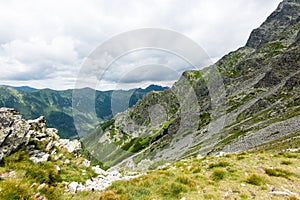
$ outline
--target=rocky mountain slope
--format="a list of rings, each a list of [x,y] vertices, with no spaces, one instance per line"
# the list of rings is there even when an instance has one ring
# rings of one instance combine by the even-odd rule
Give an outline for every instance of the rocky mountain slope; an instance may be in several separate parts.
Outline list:
[[[284,0],[259,28],[252,32],[246,45],[220,59],[216,64],[199,71],[185,71],[179,81],[175,83],[171,89],[160,92],[150,92],[132,108],[120,113],[83,139],[83,144],[96,158],[107,166],[135,168],[143,168],[196,155],[218,154],[222,152],[235,152],[260,148],[282,148],[288,145],[299,146],[300,130],[300,46],[300,0]]]
[[[48,89],[36,90],[32,88],[24,87],[18,87],[14,88],[9,86],[0,86],[0,107],[5,107],[14,108],[20,112],[26,119],[33,119],[43,115],[47,118],[48,126],[51,127],[57,128],[61,137],[66,138],[74,138],[78,137],[73,118],[72,103],[72,90],[58,91]],[[152,85],[144,89],[135,89],[127,91],[118,90],[114,91],[96,91],[96,104],[97,108],[96,111],[99,122],[109,119],[113,116],[112,109],[112,95],[114,92],[114,97],[118,97],[117,101],[118,107],[113,109],[116,112],[121,112],[132,106],[147,93],[150,91],[160,91],[166,89],[165,87]],[[85,125],[84,121],[89,121],[89,115],[85,116],[81,116],[81,125],[91,132],[92,128]],[[127,96],[131,96],[128,103],[126,100]],[[89,90],[88,88],[81,90]]]

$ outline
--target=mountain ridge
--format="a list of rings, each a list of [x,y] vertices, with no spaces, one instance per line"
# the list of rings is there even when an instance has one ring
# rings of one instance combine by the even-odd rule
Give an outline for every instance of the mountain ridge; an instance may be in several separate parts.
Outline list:
[[[0,86],[0,107],[11,107],[16,109],[27,119],[37,118],[42,115],[47,117],[48,126],[57,128],[61,137],[66,138],[78,138],[77,131],[74,124],[72,106],[72,95],[73,91],[72,89],[59,91],[48,89],[33,89],[29,91],[23,87]],[[113,111],[119,112],[135,104],[135,102],[143,96],[149,91],[149,88],[143,89],[136,89],[123,91],[119,90],[115,91],[114,90],[108,91],[96,91],[92,89],[84,88],[78,90],[91,90],[96,93],[97,113],[99,122],[111,118],[113,114],[112,112],[112,94],[116,94],[113,97],[120,96],[121,100],[123,98],[121,93],[125,95],[126,93],[131,94],[131,98],[127,105],[124,105]],[[82,126],[91,131],[92,127],[86,127],[84,121],[88,120],[88,116],[83,116],[82,122]],[[158,87],[160,86],[150,88],[156,90],[163,90],[167,88],[163,87]]]
[[[146,166],[157,162],[172,161],[199,154],[217,154],[223,151],[227,152],[251,149],[263,144],[271,144],[275,140],[296,133],[293,137],[298,138],[299,96],[299,54],[300,4],[298,0],[284,0],[259,28],[253,30],[246,45],[224,56],[214,65],[199,71],[186,71],[179,80],[170,89],[163,92],[153,92],[149,93],[133,107],[117,115],[110,121],[83,139],[83,143],[89,151],[94,153],[97,158],[108,166],[114,166],[123,167],[127,165],[131,167]],[[217,77],[218,72],[222,76],[226,97],[216,87],[219,83],[209,83],[210,75]],[[288,131],[274,125],[278,122],[290,127]],[[273,133],[271,127],[277,127],[278,133]],[[215,95],[217,99],[215,103],[210,95]],[[216,90],[214,94],[210,93],[212,88]],[[246,147],[241,150],[237,145]],[[255,138],[255,133],[261,134]]]

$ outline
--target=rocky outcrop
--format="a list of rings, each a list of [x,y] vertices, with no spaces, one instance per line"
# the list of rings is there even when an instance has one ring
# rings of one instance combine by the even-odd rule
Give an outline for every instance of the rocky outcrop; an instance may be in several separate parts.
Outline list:
[[[137,177],[141,175],[142,174],[136,175],[123,175],[117,171],[115,170],[106,172],[97,166],[92,168],[98,175],[98,176],[91,179],[86,180],[86,182],[84,183],[72,182],[67,185],[67,192],[73,193],[85,191],[104,190],[112,184],[113,182],[123,180],[129,180]]]
[[[39,117],[38,119],[25,121],[22,117],[16,110],[9,108],[0,108],[0,160],[21,148],[29,150],[35,149],[38,142],[42,142],[47,145],[45,150],[50,151],[54,147],[55,143],[59,141],[59,137],[55,129],[47,129],[45,117]],[[35,154],[33,160],[38,161],[41,157],[43,161],[49,156],[45,154],[41,154],[39,150],[36,149],[36,151],[31,151],[31,154]]]
[[[67,139],[60,139],[57,133],[57,130],[53,128],[46,128],[46,119],[42,116],[34,120],[30,120],[26,121],[17,111],[11,108],[0,108],[0,160],[14,152],[20,149],[25,149],[29,154],[32,161],[37,163],[47,161],[50,155],[55,153],[55,147],[67,149],[68,152],[73,152],[77,151],[81,149],[81,145],[79,141],[75,140],[71,141]]]

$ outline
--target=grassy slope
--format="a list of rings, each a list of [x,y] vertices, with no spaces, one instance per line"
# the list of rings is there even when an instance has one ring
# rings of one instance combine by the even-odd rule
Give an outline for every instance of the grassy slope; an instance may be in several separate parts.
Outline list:
[[[292,192],[299,194],[300,188],[300,153],[282,153],[260,152],[251,153],[229,154],[225,156],[215,157],[193,158],[175,163],[162,169],[148,172],[147,175],[142,176],[133,180],[116,182],[109,188],[100,194],[97,198],[104,199],[119,199],[123,200],[132,199],[137,200],[158,199],[180,199],[184,197],[187,199],[252,199],[296,199],[297,194],[293,195]],[[292,193],[286,196],[272,194],[272,191],[289,191]]]
[[[39,164],[32,163],[24,152],[20,151],[5,159],[0,168],[0,200],[31,199],[37,199],[38,194],[47,197],[47,199],[62,199],[89,200],[93,199],[114,200],[157,200],[186,199],[256,199],[295,199],[299,198],[300,184],[300,153],[263,151],[247,153],[231,154],[215,157],[210,156],[199,158],[196,157],[173,163],[157,170],[149,171],[144,175],[129,181],[117,181],[105,191],[101,192],[81,192],[76,194],[64,193],[65,187],[65,182],[77,181],[82,182],[95,175],[90,168],[86,168],[81,164],[84,158],[80,157],[76,158],[72,155],[62,151],[63,157],[56,161],[52,158],[50,162]],[[290,195],[276,195],[271,192],[288,192]],[[71,159],[71,164],[64,164],[65,159]],[[41,189],[37,188],[43,183],[47,184]],[[56,169],[57,164],[61,169],[59,173]],[[82,175],[82,170],[86,170],[85,175]],[[16,172],[9,175],[12,170]]]

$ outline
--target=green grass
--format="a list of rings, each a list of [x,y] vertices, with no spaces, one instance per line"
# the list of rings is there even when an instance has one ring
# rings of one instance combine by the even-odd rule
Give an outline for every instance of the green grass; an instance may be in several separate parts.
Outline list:
[[[27,186],[29,185],[13,180],[9,180],[5,181],[1,181],[0,184],[1,189],[0,194],[0,199],[5,200],[24,200],[31,199],[33,194],[33,191]]]
[[[292,175],[292,173],[290,171],[278,168],[273,168],[275,169],[269,168],[265,168],[266,175],[267,173],[270,176],[274,176],[279,177],[290,178],[288,177]]]
[[[261,175],[255,174],[251,174],[253,175],[248,176],[245,181],[247,183],[254,185],[259,186],[266,181],[265,180]]]
[[[213,170],[213,171],[211,176],[214,181],[216,181],[223,180],[225,176],[226,172],[225,170],[221,169],[217,169]]]
[[[226,167],[230,165],[228,162],[224,161],[221,161],[217,163],[213,163],[209,164],[208,168],[224,167]]]
[[[100,194],[102,199],[114,199],[127,200],[131,199],[144,200],[160,199],[165,200],[180,199],[184,196],[187,200],[192,199],[223,199],[227,191],[238,191],[231,195],[229,199],[251,199],[253,194],[262,199],[281,199],[269,193],[271,187],[279,188],[283,187],[293,192],[300,192],[300,181],[299,179],[300,173],[294,166],[300,165],[300,161],[298,158],[299,153],[277,153],[263,152],[245,153],[232,154],[221,157],[212,157],[208,156],[200,159],[196,158],[192,158],[170,164],[159,170],[148,171],[147,174],[129,181],[117,181],[105,191]],[[275,170],[274,175],[270,175],[264,171],[272,166]],[[282,164],[282,161],[289,163],[288,165]],[[245,183],[245,187],[240,185]],[[282,178],[287,175],[288,178]]]
[[[285,165],[290,165],[294,163],[288,160],[284,160],[280,162],[282,163],[280,164]]]

